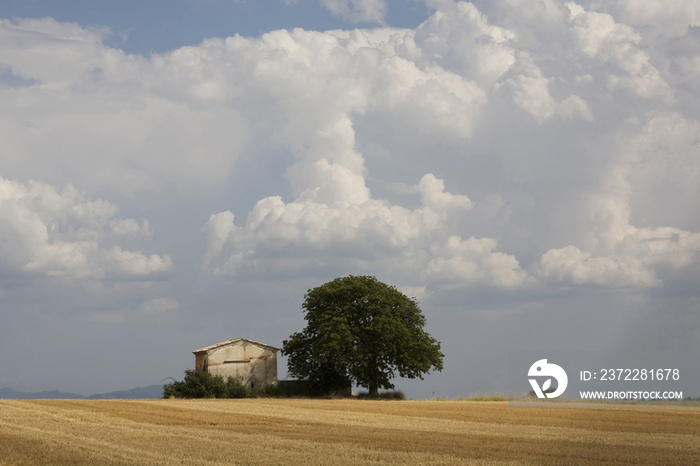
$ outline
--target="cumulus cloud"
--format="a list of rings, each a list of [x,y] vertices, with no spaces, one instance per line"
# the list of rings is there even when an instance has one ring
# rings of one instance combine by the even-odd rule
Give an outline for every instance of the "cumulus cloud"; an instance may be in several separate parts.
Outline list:
[[[17,176],[61,184],[71,181],[90,191],[105,190],[133,198],[144,193],[155,194],[155,199],[170,191],[190,192],[208,181],[215,184],[222,181],[234,168],[238,148],[246,141],[243,122],[237,122],[236,112],[189,107],[198,102],[211,102],[216,96],[221,75],[202,69],[201,74],[190,66],[186,52],[173,55],[183,66],[168,66],[171,61],[158,56],[150,60],[105,46],[102,42],[106,32],[79,28],[77,24],[59,23],[49,18],[6,20],[0,22],[0,67],[23,81],[24,85],[0,87],[4,104],[0,114],[0,149],[5,154],[0,169],[12,169]]]
[[[90,201],[70,184],[60,191],[50,185],[35,180],[25,184],[0,177],[0,268],[15,272],[23,271],[40,275],[96,278],[115,277],[146,277],[167,271],[173,266],[169,256],[150,255],[124,250],[118,245],[106,246],[115,241],[151,235],[147,220],[139,223],[132,219],[114,219],[118,207],[102,199]]]
[[[471,3],[465,2],[444,2],[438,5],[437,12],[415,30],[415,49],[408,49],[406,54],[410,56],[410,50],[420,51],[427,62],[440,64],[443,68],[454,72],[489,87],[515,63],[515,51],[512,43],[515,39],[515,34],[508,30],[489,23],[488,18]],[[413,57],[418,58],[415,52]]]
[[[332,206],[304,196],[286,205],[278,195],[260,200],[249,214],[244,227],[234,225],[234,216],[229,211],[213,215],[203,229],[208,239],[207,252],[202,262],[203,267],[210,267],[214,274],[245,276],[283,270],[288,271],[321,269],[332,263],[348,267],[393,270],[403,270],[407,276],[435,282],[449,276],[449,282],[456,286],[472,286],[478,284],[501,287],[519,286],[526,278],[515,257],[496,251],[498,242],[490,238],[462,240],[449,234],[461,214],[473,206],[468,196],[452,194],[444,190],[444,182],[428,173],[413,188],[421,194],[422,207],[409,209],[380,200],[367,199],[359,201],[338,199]]]
[[[508,79],[505,84],[513,89],[513,98],[516,105],[531,114],[540,124],[556,115],[567,118],[573,118],[576,114],[588,121],[592,121],[593,117],[586,102],[579,95],[572,95],[558,103],[549,93],[548,86],[550,79],[544,77],[540,68],[535,65],[531,57],[525,52],[520,52],[518,56],[519,73],[516,77]]]
[[[419,301],[423,299],[427,299],[432,295],[425,286],[413,286],[407,285],[405,286],[398,286],[397,289],[410,298],[414,298]]]
[[[427,1],[436,11],[415,30],[391,28],[345,31],[273,31],[256,38],[213,38],[163,54],[129,55],[102,43],[108,32],[45,19],[0,21],[0,65],[20,81],[1,86],[0,131],[0,170],[64,186],[70,179],[89,193],[114,193],[142,204],[165,202],[172,196],[213,196],[240,180],[242,163],[264,166],[268,152],[281,151],[289,156],[284,176],[290,190],[268,186],[245,207],[243,220],[240,205],[216,210],[204,227],[206,246],[199,267],[214,274],[242,276],[317,270],[401,270],[408,286],[528,286],[533,282],[517,260],[532,251],[509,252],[501,238],[512,231],[523,232],[520,242],[541,252],[533,273],[545,283],[659,286],[662,266],[681,269],[692,262],[694,228],[667,224],[650,207],[636,217],[636,209],[662,178],[681,185],[686,202],[692,201],[697,180],[697,123],[679,113],[652,111],[642,131],[620,143],[613,166],[578,160],[577,165],[588,178],[578,186],[586,203],[575,238],[555,242],[527,230],[539,221],[552,223],[549,198],[560,198],[570,212],[581,205],[566,200],[571,179],[561,180],[552,193],[537,184],[556,170],[564,136],[549,132],[556,122],[565,135],[597,130],[595,115],[613,115],[609,136],[629,111],[629,96],[644,101],[647,109],[674,104],[674,90],[653,62],[639,34],[616,15],[586,10],[577,4],[546,1],[532,7],[518,0],[496,1],[487,14],[470,2]],[[23,246],[7,253],[6,266],[43,274],[150,277],[171,269],[170,257],[132,252],[121,242],[152,234],[147,222],[115,218],[115,205],[65,194],[56,194],[74,208],[71,218],[22,204],[5,233]],[[349,20],[382,23],[387,8],[384,1],[324,0],[323,6]],[[450,172],[453,164],[481,157],[495,173],[477,189]],[[406,192],[389,202],[375,186],[408,179]],[[526,191],[539,218],[527,219],[516,197]],[[498,207],[480,210],[467,214],[478,199],[499,198]],[[500,191],[507,179],[528,187],[511,195]],[[539,142],[520,145],[536,125]],[[451,194],[442,178],[468,196]],[[692,75],[694,63],[689,57],[685,69]],[[572,40],[542,40],[567,35]]]
[[[534,34],[544,31],[550,31],[559,29],[565,21],[566,15],[564,6],[558,0],[544,0],[534,3],[527,0],[500,0],[494,3],[494,5],[504,19],[509,23],[520,26],[521,34]]]
[[[655,183],[669,181],[696,196],[700,175],[698,135],[698,123],[687,120],[677,113],[655,112],[648,116],[647,124],[633,131],[621,132],[618,136],[619,160],[611,170],[599,190],[591,195],[586,208],[590,230],[584,243],[588,251],[572,245],[550,250],[543,255],[539,263],[539,275],[547,281],[575,285],[590,284],[606,286],[658,287],[664,285],[664,277],[673,279],[682,274],[686,279],[697,280],[700,263],[700,233],[669,226],[636,226],[632,215],[631,202],[635,196],[645,199],[656,188]],[[690,215],[694,217],[696,212],[691,208],[675,220]],[[645,215],[641,208],[637,216]]]
[[[311,249],[323,254],[344,256],[349,260],[362,259],[375,261],[386,256],[397,258],[410,246],[424,242],[434,233],[448,228],[447,209],[467,209],[471,204],[467,196],[455,196],[441,189],[442,182],[429,173],[414,189],[424,191],[424,202],[432,203],[434,208],[426,206],[413,210],[392,205],[385,201],[368,199],[357,201],[353,196],[348,200],[337,199],[332,205],[319,202],[303,193],[302,197],[286,205],[278,195],[258,201],[248,216],[244,228],[233,225],[234,216],[229,212],[223,212],[212,216],[204,228],[209,241],[205,263],[209,262],[211,257],[223,253],[223,262],[214,269],[215,273],[237,275],[249,267],[281,267],[287,258],[290,266],[297,268],[306,263],[304,258]],[[316,259],[311,255],[309,266],[313,268]],[[277,253],[283,256],[276,258]]]
[[[602,0],[593,3],[598,7],[605,8],[613,11],[623,22],[637,26],[646,26],[650,25],[670,36],[681,36],[686,34],[689,26],[700,26],[700,6],[697,2],[685,0],[620,0],[616,1]]]
[[[285,248],[318,253],[311,268],[338,261],[365,264],[386,261],[406,264],[423,263],[432,242],[446,239],[460,214],[473,206],[467,196],[446,193],[442,180],[428,174],[412,189],[422,197],[422,208],[408,209],[373,198],[366,182],[365,156],[357,149],[356,122],[364,118],[407,133],[469,138],[489,97],[480,83],[492,82],[510,66],[511,51],[506,44],[513,35],[489,24],[470,4],[460,4],[458,22],[445,25],[445,18],[426,25],[417,43],[414,31],[387,28],[373,31],[274,31],[255,38],[208,39],[196,47],[184,47],[167,54],[144,57],[128,55],[103,45],[104,31],[90,31],[48,19],[5,21],[0,25],[7,40],[0,48],[0,62],[19,78],[38,81],[32,86],[0,89],[7,96],[3,145],[16,158],[45,160],[49,180],[58,171],[80,181],[90,190],[105,189],[130,198],[144,193],[211,189],[227,181],[242,154],[279,147],[291,153],[294,161],[285,173],[295,200],[289,203],[274,195],[258,201],[243,226],[235,226],[231,212],[216,213],[206,225],[207,248],[201,263],[216,273],[229,274],[270,269],[272,264],[295,271],[308,262],[302,253],[288,253]],[[70,250],[46,240],[55,250],[24,262],[23,268],[34,271],[68,269],[84,274],[97,270],[103,275],[148,276],[171,268],[170,258],[127,251],[116,245],[107,246],[95,240],[69,243]],[[452,30],[448,43],[466,49],[486,34],[490,44],[475,55],[479,62],[471,72],[467,59],[439,56],[430,28]],[[330,2],[333,8],[353,7],[377,18],[383,2]],[[139,234],[139,224],[126,220],[110,225],[110,234],[124,238]],[[41,66],[45,40],[52,45],[52,60],[71,62],[68,66]],[[74,101],[71,119],[50,107],[55,98]],[[16,118],[26,98],[37,99],[32,117]],[[463,37],[458,29],[462,23],[471,25],[473,31]],[[408,51],[427,46],[414,60]],[[40,145],[43,140],[53,140],[53,149]],[[503,64],[488,63],[490,54]],[[48,169],[59,162],[61,171]]]
[[[643,266],[641,262],[633,257],[612,258],[607,256],[593,257],[590,252],[582,251],[577,247],[570,245],[563,248],[549,250],[542,257],[539,264],[539,274],[547,282],[575,285],[595,285],[607,287],[626,286],[657,286],[658,282],[653,273]]]
[[[473,207],[472,203],[468,197],[463,195],[454,195],[445,191],[444,181],[435,177],[433,174],[426,174],[419,182],[415,188],[421,195],[422,203],[427,207],[437,212],[444,212],[449,215],[451,211],[469,210]]]
[[[41,82],[48,81],[52,82],[54,88],[66,87],[85,77],[86,72],[95,67],[105,67],[110,61],[116,63],[124,54],[118,50],[102,47],[102,40],[109,35],[109,29],[84,29],[74,23],[59,23],[50,18],[34,19],[30,18],[16,20],[0,19],[0,37],[2,44],[2,64],[11,68],[16,75],[37,80]],[[38,42],[43,46],[39,51],[36,46]],[[109,71],[119,71],[113,68]]]
[[[387,11],[387,3],[383,0],[320,0],[321,5],[327,9],[332,13],[344,19],[350,20],[354,22],[365,22],[384,23],[384,17]]]
[[[521,269],[517,259],[513,256],[497,251],[497,241],[491,238],[471,238],[464,240],[458,236],[451,236],[443,244],[435,244],[431,246],[432,257],[423,273],[426,278],[440,281],[448,286],[490,286],[508,288],[517,288],[532,282],[531,277]]]
[[[608,255],[592,256],[591,252],[583,251],[572,245],[557,249],[551,249],[542,256],[539,265],[539,274],[547,282],[575,285],[595,285],[609,287],[631,286],[636,287],[658,287],[664,284],[658,273],[669,275],[667,268],[673,272],[690,273],[692,280],[697,280],[697,268],[700,263],[700,233],[694,233],[670,227],[650,228],[636,228],[630,225],[628,234],[614,244]]]
[[[336,16],[352,22],[366,22],[384,24],[384,18],[388,10],[388,6],[384,0],[319,0],[321,6]],[[285,4],[290,5],[295,4],[301,0],[284,0]]]
[[[643,125],[634,125],[631,130],[626,131],[618,137],[618,144],[621,149],[622,162],[630,168],[631,188],[651,189],[655,183],[669,182],[680,187],[688,194],[697,194],[697,188],[700,177],[700,123],[688,118],[677,112],[656,111],[646,114],[647,122]]]
[[[258,38],[207,39],[202,44],[147,58],[122,52],[103,45],[104,31],[83,30],[76,25],[47,20],[4,20],[0,25],[0,65],[28,85],[0,88],[4,104],[0,114],[0,149],[8,154],[0,167],[13,167],[19,175],[61,184],[71,179],[90,191],[105,190],[130,198],[149,199],[154,204],[170,195],[208,195],[233,177],[242,159],[258,151],[279,147],[289,150],[299,163],[286,174],[297,194],[344,169],[363,177],[363,158],[355,149],[354,121],[361,118],[374,118],[405,132],[447,134],[469,137],[488,98],[477,82],[459,75],[431,60],[415,61],[400,52],[415,45],[414,31],[392,29],[319,32],[299,30],[270,32]],[[320,187],[317,196],[337,196],[333,182]],[[28,171],[20,160],[39,161]],[[26,111],[26,102],[31,102],[32,112]]]
[[[584,55],[592,58],[596,57],[617,67],[623,73],[608,73],[608,84],[611,89],[620,88],[628,89],[640,97],[647,99],[660,99],[669,105],[674,102],[674,91],[662,78],[659,71],[650,61],[649,55],[639,47],[642,38],[628,25],[617,23],[610,14],[587,11],[577,3],[569,2],[566,4],[570,12],[569,19],[580,50]]]

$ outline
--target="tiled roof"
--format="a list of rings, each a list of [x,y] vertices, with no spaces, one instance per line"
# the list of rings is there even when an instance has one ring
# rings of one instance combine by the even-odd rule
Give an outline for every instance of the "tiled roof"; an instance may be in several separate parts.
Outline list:
[[[193,351],[194,355],[195,354],[203,352],[207,352],[210,350],[220,347],[229,345],[240,341],[244,341],[250,343],[276,351],[278,351],[281,349],[269,345],[252,340],[244,338],[237,338],[234,339],[215,344],[210,346]]]

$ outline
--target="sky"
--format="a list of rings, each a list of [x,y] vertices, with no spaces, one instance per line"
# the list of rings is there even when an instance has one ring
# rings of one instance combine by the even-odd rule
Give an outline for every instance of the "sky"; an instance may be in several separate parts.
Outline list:
[[[677,0],[597,0],[576,2],[505,0],[458,2],[451,0],[162,0],[147,2],[0,0],[0,386],[26,391],[58,390],[86,395],[162,383],[194,367],[193,350],[240,336],[275,346],[304,327],[302,303],[307,290],[344,275],[373,275],[419,301],[429,333],[443,344],[444,369],[419,380],[394,380],[411,399],[506,391],[509,351],[700,351],[700,3]],[[280,379],[286,375],[286,359],[280,358]]]

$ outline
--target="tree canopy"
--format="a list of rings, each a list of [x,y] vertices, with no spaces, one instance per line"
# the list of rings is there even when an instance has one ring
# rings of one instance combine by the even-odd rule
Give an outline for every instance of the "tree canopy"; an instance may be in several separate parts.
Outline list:
[[[440,351],[440,343],[423,330],[425,319],[415,299],[409,298],[394,287],[385,284],[371,276],[349,276],[339,278],[308,291],[302,306],[305,310],[306,328],[283,342],[282,354],[288,357],[288,370],[291,375],[308,381],[312,389],[318,392],[326,392],[350,386],[351,382],[368,389],[370,395],[376,395],[379,389],[393,389],[394,385],[389,381],[396,375],[408,378],[421,378],[433,368],[441,372],[443,355]]]

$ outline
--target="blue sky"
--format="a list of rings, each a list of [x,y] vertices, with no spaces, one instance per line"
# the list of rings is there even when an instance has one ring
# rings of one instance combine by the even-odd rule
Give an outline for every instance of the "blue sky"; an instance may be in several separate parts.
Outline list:
[[[0,386],[29,391],[52,389],[88,394],[155,384],[193,366],[192,350],[240,336],[276,345],[304,326],[301,304],[306,290],[345,274],[372,274],[419,300],[431,332],[443,345],[446,369],[421,381],[396,381],[411,398],[505,391],[508,351],[673,350],[700,351],[700,104],[700,6],[679,1],[489,2],[348,0],[248,1],[205,0],[162,2],[0,2],[0,290]]]
[[[196,45],[204,39],[210,37],[225,37],[237,34],[255,37],[272,30],[300,28],[312,30],[346,29],[350,27],[377,27],[376,22],[341,18],[325,8],[320,8],[318,2],[305,0],[287,4],[282,0],[237,1],[229,0],[186,0],[141,2],[129,0],[117,3],[108,1],[74,1],[62,2],[40,1],[3,1],[2,6],[4,18],[23,17],[50,17],[61,22],[76,22],[85,27],[110,27],[112,34],[105,43],[131,53],[148,54],[152,52],[162,53],[187,45]],[[389,26],[415,28],[430,15],[429,9],[421,3],[401,0],[388,2],[384,20]]]

